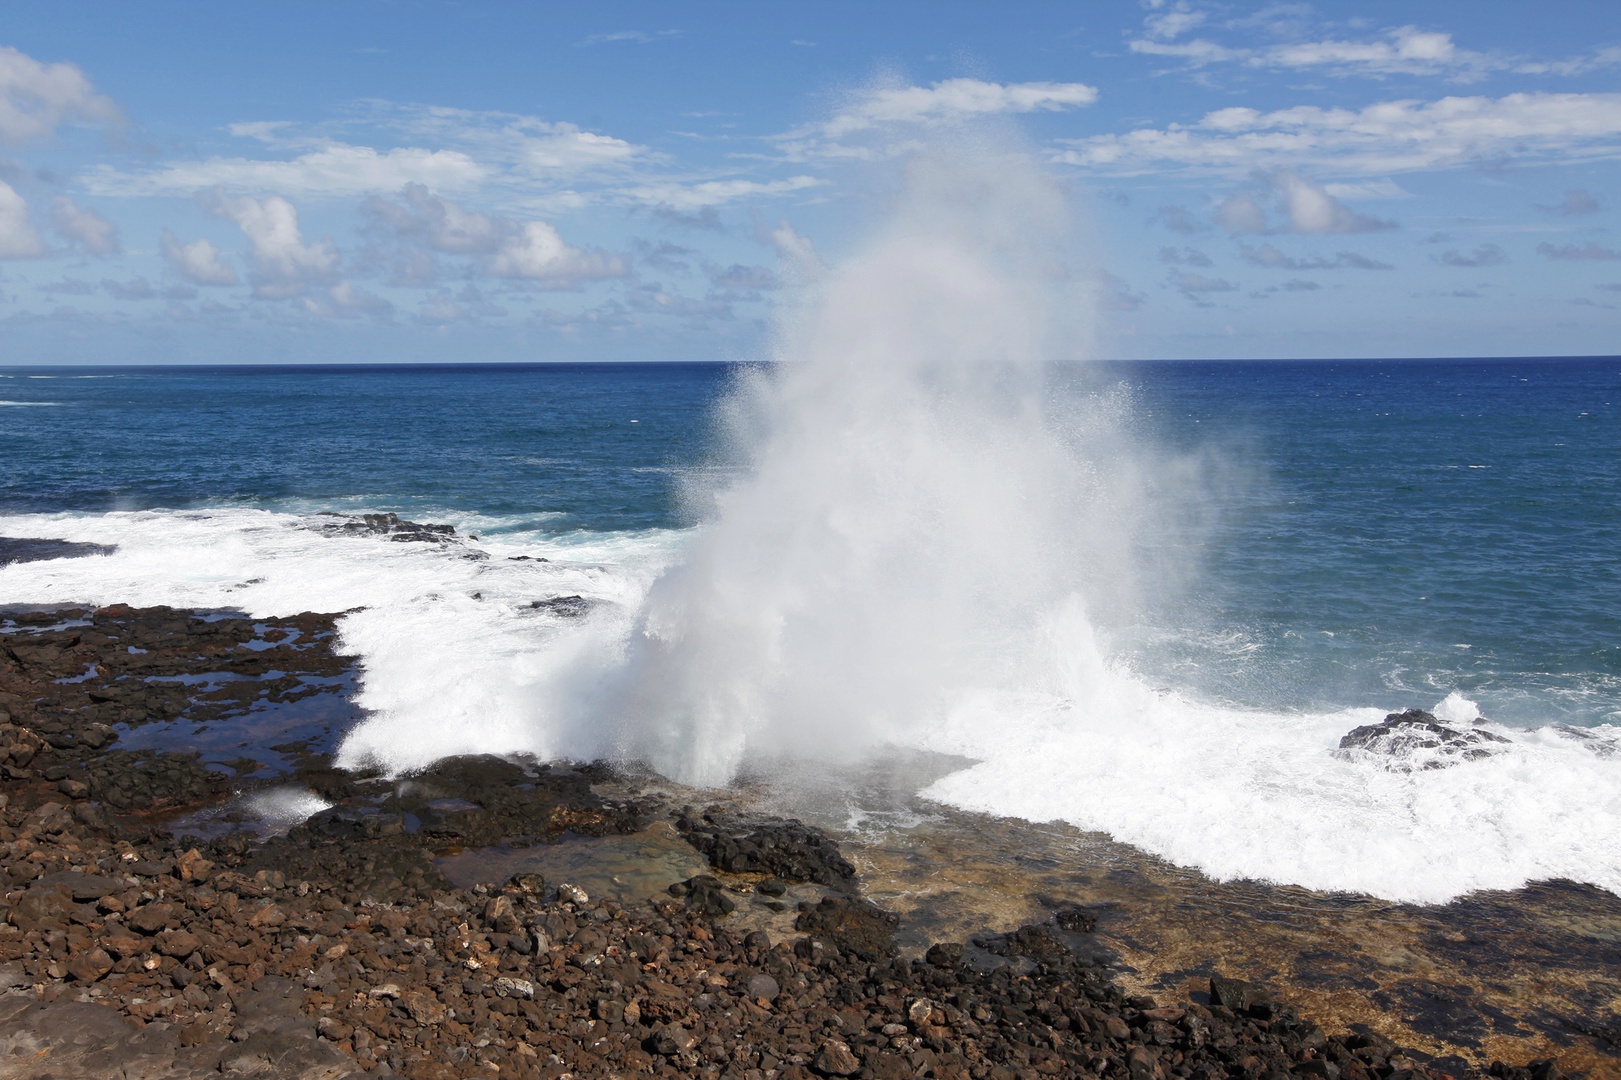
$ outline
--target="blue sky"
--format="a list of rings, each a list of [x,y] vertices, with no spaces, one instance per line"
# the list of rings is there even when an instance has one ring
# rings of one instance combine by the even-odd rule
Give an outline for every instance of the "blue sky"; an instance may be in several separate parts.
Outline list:
[[[15,2],[0,21],[0,363],[743,359],[766,348],[772,308],[814,266],[858,247],[882,207],[885,168],[933,131],[974,117],[1014,124],[1072,194],[1093,238],[1083,273],[1097,291],[1096,352],[1119,358],[1596,354],[1621,352],[1621,19],[1612,2],[1247,3],[1159,0],[1082,3],[557,4],[386,0],[265,4]]]

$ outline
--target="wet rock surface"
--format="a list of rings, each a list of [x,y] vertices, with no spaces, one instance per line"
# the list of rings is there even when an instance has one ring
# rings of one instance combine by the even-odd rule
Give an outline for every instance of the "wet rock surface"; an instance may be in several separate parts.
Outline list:
[[[0,567],[18,563],[109,554],[117,549],[113,546],[46,538],[22,538],[0,537]]]
[[[796,820],[767,815],[731,812],[714,806],[699,815],[683,813],[676,821],[677,830],[717,868],[734,873],[762,873],[790,881],[810,882],[853,891],[856,881],[855,868],[843,857],[838,848],[825,834]]]
[[[218,686],[202,680],[177,698],[119,687],[138,672],[207,669],[304,642],[303,672],[341,670],[327,616],[252,621],[154,609],[14,613],[0,629],[1,749],[6,758],[0,792],[0,1076],[548,1077],[695,1076],[804,1080],[814,1077],[1259,1077],[1423,1078],[1477,1073],[1403,1049],[1371,1031],[1328,1032],[1256,983],[1220,977],[1168,996],[1132,994],[1121,986],[1093,940],[1096,912],[1071,906],[1013,931],[907,951],[897,939],[897,918],[857,894],[854,870],[828,835],[799,821],[716,806],[697,812],[603,767],[477,757],[451,759],[406,779],[345,772],[306,746],[283,778],[328,805],[280,835],[188,836],[173,810],[213,803],[261,781],[251,757],[234,770],[175,751],[124,751],[118,739],[156,718],[218,708],[209,724],[244,715],[247,697],[206,698]],[[629,837],[673,822],[714,868],[653,902],[623,901],[530,873],[458,889],[438,869],[446,853],[564,843],[566,837]],[[1516,1061],[1488,1073],[1516,1080],[1561,1075],[1551,1064]],[[746,920],[785,907],[775,933]],[[816,882],[819,899],[789,901]]]
[[[1389,714],[1378,724],[1359,726],[1344,736],[1339,743],[1340,752],[1361,751],[1382,756],[1389,767],[1401,770],[1442,768],[1457,762],[1475,760],[1491,755],[1510,740],[1482,727],[1462,728],[1444,723],[1432,714],[1419,709],[1410,709],[1403,712]]]

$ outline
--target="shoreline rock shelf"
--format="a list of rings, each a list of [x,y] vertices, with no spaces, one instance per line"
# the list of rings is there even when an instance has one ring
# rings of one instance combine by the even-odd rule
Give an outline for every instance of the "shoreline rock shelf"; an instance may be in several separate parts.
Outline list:
[[[854,869],[827,835],[803,822],[724,807],[684,808],[606,767],[479,757],[451,759],[404,780],[340,772],[311,744],[283,748],[282,777],[329,806],[281,835],[176,836],[204,819],[175,816],[218,805],[272,769],[248,758],[230,770],[178,751],[120,748],[142,725],[185,717],[206,724],[240,723],[254,701],[297,700],[313,682],[248,693],[272,669],[324,680],[348,668],[332,651],[331,616],[256,621],[226,614],[109,608],[14,612],[0,621],[0,896],[0,1077],[25,1076],[529,1077],[702,1076],[746,1078],[887,1077],[1319,1077],[1378,1080],[1481,1075],[1399,1049],[1370,1031],[1331,1034],[1252,984],[1218,977],[1196,1001],[1127,995],[1098,958],[1090,912],[1067,907],[1045,922],[901,957],[893,917],[859,896]],[[682,835],[713,868],[648,901],[601,896],[530,872],[467,888],[453,887],[435,861],[457,852],[554,844],[568,837],[633,837],[658,822]],[[1561,1074],[1550,1064],[1492,1067],[1491,1076],[1545,1080]],[[186,687],[152,680],[202,670],[227,677]],[[769,931],[746,919],[751,912],[778,919]]]

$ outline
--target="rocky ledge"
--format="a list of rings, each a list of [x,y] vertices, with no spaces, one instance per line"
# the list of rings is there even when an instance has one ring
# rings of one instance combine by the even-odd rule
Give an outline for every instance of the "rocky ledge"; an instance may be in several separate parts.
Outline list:
[[[1193,1001],[1127,996],[1099,961],[1087,910],[1061,910],[1048,922],[899,956],[892,916],[860,898],[853,870],[830,838],[803,823],[724,807],[672,807],[606,767],[483,758],[452,759],[407,780],[343,772],[306,745],[277,784],[294,786],[328,807],[278,837],[216,830],[210,839],[174,835],[202,819],[181,816],[253,787],[261,770],[143,766],[116,743],[141,725],[197,710],[212,723],[238,723],[271,672],[342,670],[325,615],[281,621],[155,610],[113,609],[15,613],[0,625],[0,697],[8,757],[0,788],[0,1077],[529,1077],[938,1078],[1115,1077],[1144,1080],[1241,1076],[1406,1080],[1452,1075],[1368,1032],[1329,1033],[1253,984],[1217,978]],[[664,821],[711,865],[651,900],[621,902],[530,871],[463,888],[440,869],[455,853],[536,849],[582,837],[643,836]],[[240,677],[180,691],[146,673],[223,668]],[[1497,1078],[1551,1080],[1557,1069],[1540,1063],[1489,1070]],[[770,932],[749,919],[762,911],[779,919]],[[280,648],[272,669],[240,675]]]

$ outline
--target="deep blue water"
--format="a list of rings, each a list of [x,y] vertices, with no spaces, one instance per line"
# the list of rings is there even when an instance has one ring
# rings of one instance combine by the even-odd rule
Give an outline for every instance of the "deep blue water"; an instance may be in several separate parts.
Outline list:
[[[1146,441],[1205,461],[1201,502],[1209,511],[1196,573],[1132,638],[1142,665],[1171,684],[1254,707],[1428,704],[1458,689],[1496,718],[1520,723],[1621,721],[1621,360],[1557,360],[1154,363],[1114,366],[1107,377],[1130,385],[1137,427]],[[720,364],[379,367],[0,369],[0,516],[17,513],[238,506],[299,510],[391,510],[420,518],[466,512],[546,532],[637,530],[680,524],[677,477],[706,454],[710,410],[733,374]]]
[[[246,505],[270,508],[368,508],[401,512],[459,510],[498,516],[546,514],[550,529],[639,529],[671,523],[673,470],[700,457],[708,408],[730,378],[730,368],[713,364],[582,364],[330,367],[0,368],[0,401],[56,402],[56,407],[0,407],[0,513]]]

